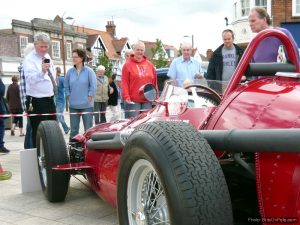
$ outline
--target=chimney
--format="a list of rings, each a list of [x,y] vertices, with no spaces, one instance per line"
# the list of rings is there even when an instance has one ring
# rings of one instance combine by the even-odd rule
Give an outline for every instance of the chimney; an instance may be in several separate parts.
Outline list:
[[[107,21],[106,29],[106,33],[107,32],[113,37],[117,36],[116,35],[116,27],[114,23],[114,21]]]
[[[206,54],[207,59],[210,60],[210,58],[211,58],[213,53],[212,49],[207,49]]]

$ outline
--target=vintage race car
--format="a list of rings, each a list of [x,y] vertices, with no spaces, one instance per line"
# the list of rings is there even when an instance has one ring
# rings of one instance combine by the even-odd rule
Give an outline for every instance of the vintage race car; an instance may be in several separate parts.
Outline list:
[[[153,109],[142,113],[132,119],[98,125],[91,128],[83,134],[75,136],[72,142],[66,144],[59,126],[55,121],[43,121],[39,127],[37,135],[38,164],[43,191],[50,202],[64,201],[67,192],[71,175],[83,175],[89,182],[92,189],[113,207],[117,207],[120,224],[141,225],[151,224],[194,225],[246,224],[250,222],[258,224],[300,224],[300,72],[297,56],[288,37],[278,30],[266,30],[259,33],[248,46],[234,74],[222,95],[213,90],[213,86],[223,87],[208,81],[200,84],[190,84],[184,88],[173,85],[171,81],[167,82]],[[258,43],[271,36],[279,38],[285,45],[288,63],[250,63]],[[143,94],[150,100],[155,96],[155,91],[149,85]],[[242,75],[253,78],[250,82],[241,83]]]

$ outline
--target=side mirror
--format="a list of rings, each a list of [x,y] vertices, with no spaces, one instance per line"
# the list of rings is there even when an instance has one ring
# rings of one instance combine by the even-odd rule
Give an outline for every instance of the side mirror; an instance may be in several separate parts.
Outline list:
[[[157,91],[154,85],[153,85],[149,83],[141,87],[139,91],[141,96],[144,96],[145,100],[149,101],[150,102],[154,101],[157,97]]]

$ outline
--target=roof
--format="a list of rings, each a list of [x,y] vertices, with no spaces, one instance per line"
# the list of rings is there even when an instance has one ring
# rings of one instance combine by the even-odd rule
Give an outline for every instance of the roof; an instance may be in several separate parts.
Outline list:
[[[5,34],[13,34],[13,33],[12,29],[0,29],[0,33]]]
[[[100,37],[106,49],[105,53],[108,58],[114,60],[122,60],[120,53],[128,41],[128,39],[127,38],[123,38],[119,39],[113,37],[107,32],[94,29],[77,26],[74,26],[74,29],[79,32],[83,32],[87,34],[88,35],[87,46],[91,48],[96,42],[99,38]]]

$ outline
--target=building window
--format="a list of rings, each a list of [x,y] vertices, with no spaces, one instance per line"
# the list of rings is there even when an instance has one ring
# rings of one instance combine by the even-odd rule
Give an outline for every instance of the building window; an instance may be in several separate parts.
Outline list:
[[[20,49],[21,57],[25,56],[24,55],[24,50],[26,47],[28,43],[28,37],[22,36],[20,36]]]
[[[241,16],[243,17],[247,17],[249,13],[250,9],[250,4],[249,0],[241,0]]]
[[[69,42],[67,42],[66,45],[67,59],[71,59],[72,57],[72,44]]]
[[[58,41],[52,41],[52,57],[55,59],[59,59],[60,57],[61,52],[60,49],[60,42]]]
[[[292,0],[292,16],[300,16],[300,0]]]
[[[255,0],[255,6],[259,6],[264,7],[267,11],[267,0]]]

